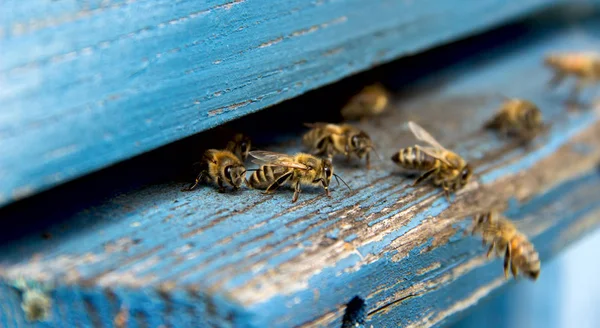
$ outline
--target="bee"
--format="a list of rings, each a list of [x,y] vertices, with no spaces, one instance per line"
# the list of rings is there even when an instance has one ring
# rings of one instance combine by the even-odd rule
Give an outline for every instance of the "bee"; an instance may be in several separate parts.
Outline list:
[[[496,250],[496,255],[501,256],[504,252],[504,274],[507,279],[509,275],[509,265],[512,275],[516,278],[519,271],[532,280],[536,280],[539,276],[541,263],[537,252],[532,244],[524,234],[520,233],[512,222],[506,218],[499,216],[496,210],[475,216],[471,230],[472,235],[478,232],[482,235],[484,245],[490,244],[487,254],[488,259],[494,250]]]
[[[302,153],[298,153],[294,155],[289,155],[266,151],[252,151],[248,154],[258,160],[254,163],[261,165],[251,176],[245,183],[251,188],[258,189],[265,189],[265,194],[272,193],[281,186],[287,184],[291,184],[294,189],[294,194],[292,199],[292,203],[296,202],[301,191],[300,185],[322,185],[328,197],[331,197],[329,187],[332,176],[339,177],[334,174],[332,162],[328,159],[322,159],[309,154]]]
[[[31,322],[38,321],[45,321],[50,318],[52,305],[52,300],[50,297],[50,293],[54,287],[53,283],[46,282],[28,281],[21,277],[12,282],[12,286],[20,292],[22,301],[21,303],[21,307],[24,312],[26,319]]]
[[[538,107],[533,103],[529,101],[521,99],[507,99],[502,105],[497,115],[485,124],[485,128],[496,130],[502,134],[508,136],[518,137],[527,140],[532,138],[543,128],[542,115]]]
[[[305,146],[313,151],[313,154],[319,156],[325,155],[331,159],[336,154],[344,154],[349,161],[353,153],[360,159],[366,156],[366,162],[367,168],[370,168],[370,152],[374,150],[374,146],[369,136],[363,131],[349,124],[341,124],[341,125],[322,123],[315,123],[311,124],[304,124],[311,129],[303,136],[302,140]]]
[[[245,178],[246,170],[244,165],[240,159],[230,151],[226,150],[209,149],[204,152],[201,162],[201,170],[193,185],[183,191],[190,191],[196,188],[200,181],[206,180],[211,181],[217,185],[219,189],[219,192],[225,192],[225,184],[230,185],[235,190],[239,189]]]
[[[241,133],[237,133],[226,145],[225,149],[231,152],[237,156],[242,162],[245,162],[248,156],[249,152],[251,148],[251,141],[249,137]]]
[[[576,77],[577,81],[571,95],[572,98],[576,97],[581,91],[585,87],[593,83],[596,83],[600,81],[600,56],[594,53],[574,52],[576,53],[552,54],[547,56],[544,61],[545,65],[554,70],[554,75],[549,84],[552,88],[560,83],[569,75]]]
[[[380,83],[375,84],[364,87],[360,92],[353,96],[341,110],[341,114],[345,120],[356,120],[379,115],[386,109],[389,102],[389,96],[387,91]]]
[[[428,143],[432,147],[425,147],[417,146],[404,148],[390,158],[398,165],[409,170],[425,171],[413,184],[414,187],[421,182],[431,178],[435,186],[442,186],[446,197],[449,201],[449,192],[458,190],[465,186],[469,180],[472,174],[472,168],[464,159],[457,154],[448,150],[439,144],[429,133],[416,123],[410,121],[408,125],[411,131],[418,140]]]

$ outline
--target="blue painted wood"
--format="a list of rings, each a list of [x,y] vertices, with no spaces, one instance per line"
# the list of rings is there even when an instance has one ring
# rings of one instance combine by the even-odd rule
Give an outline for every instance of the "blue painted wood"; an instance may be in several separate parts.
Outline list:
[[[72,179],[284,100],[378,64],[452,40],[560,1],[536,0],[506,2],[502,0],[408,1],[373,0],[315,1],[294,0],[284,1],[157,1],[101,0],[88,1],[6,0],[0,16],[0,101],[2,108],[0,115],[0,206]]]
[[[542,267],[551,256],[598,225],[600,206],[597,197],[600,193],[600,114],[594,110],[568,111],[562,103],[569,90],[548,91],[544,86],[550,76],[540,63],[543,54],[551,50],[583,48],[597,49],[600,19],[596,18],[557,28],[549,28],[534,21],[525,23],[519,31],[531,31],[504,46],[496,45],[423,80],[408,89],[384,119],[361,124],[373,138],[385,160],[366,173],[361,166],[336,164],[336,172],[349,182],[353,190],[335,187],[330,198],[324,197],[321,190],[304,190],[297,205],[290,203],[291,190],[267,196],[247,189],[235,194],[220,194],[208,186],[188,194],[179,191],[183,184],[174,182],[152,185],[94,201],[84,208],[69,208],[70,199],[61,197],[83,193],[83,189],[66,189],[49,195],[46,204],[39,197],[1,211],[4,235],[13,228],[27,226],[36,216],[49,225],[22,233],[0,244],[0,298],[0,326],[17,327],[24,322],[18,291],[8,285],[20,276],[37,281],[53,280],[55,287],[48,295],[53,302],[49,319],[32,327],[101,326],[126,322],[128,327],[184,326],[261,327],[319,326],[340,327],[347,303],[356,296],[366,301],[367,326],[430,326],[449,322],[455,316],[504,284],[500,260],[487,262],[479,239],[462,237],[462,230],[470,223],[463,218],[474,211],[508,203],[506,211],[532,239],[542,256]],[[412,179],[403,176],[388,158],[397,148],[415,144],[404,123],[409,119],[418,121],[443,142],[469,160],[476,169],[476,179],[449,205],[441,193],[428,185],[411,188]],[[531,99],[540,106],[551,129],[526,150],[479,129],[481,124],[492,115],[499,103],[498,93]],[[270,145],[270,150],[291,152],[298,150],[295,142]],[[105,174],[98,179],[110,184],[117,176]],[[47,240],[40,237],[42,230],[50,234]]]

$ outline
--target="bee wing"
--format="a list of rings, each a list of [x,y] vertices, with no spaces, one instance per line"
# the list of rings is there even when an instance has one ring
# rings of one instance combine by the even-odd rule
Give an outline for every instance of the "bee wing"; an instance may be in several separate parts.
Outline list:
[[[270,163],[284,159],[289,159],[289,156],[285,154],[267,151],[262,151],[258,150],[256,151],[251,151],[250,150],[249,155],[255,158],[252,162],[258,164]]]
[[[253,163],[261,165],[264,164],[268,164],[274,166],[278,166],[287,167],[305,170],[308,170],[308,167],[300,163],[297,163],[292,160],[289,155],[285,154],[267,151],[250,151],[249,155],[257,159],[252,161]]]
[[[323,127],[329,124],[330,123],[320,122],[315,122],[313,123],[304,123],[305,126],[309,128],[312,128]]]
[[[438,149],[447,151],[448,150],[444,147],[432,136],[423,128],[416,123],[412,121],[408,121],[408,125],[410,129],[413,134],[418,140],[423,141],[427,143],[433,147]]]
[[[417,145],[417,146],[414,147],[417,148],[427,154],[441,161],[447,165],[452,167],[453,165],[442,156],[440,155],[439,150],[438,148],[428,147],[421,147]]]

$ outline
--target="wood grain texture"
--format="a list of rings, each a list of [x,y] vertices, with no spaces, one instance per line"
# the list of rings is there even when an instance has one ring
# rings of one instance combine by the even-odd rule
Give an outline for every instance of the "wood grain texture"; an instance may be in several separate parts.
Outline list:
[[[89,1],[5,0],[0,18],[0,154],[0,205],[10,203],[69,180],[292,97],[380,63],[425,49],[480,30],[559,1],[537,0],[516,1],[492,0],[419,1],[295,0],[270,2],[245,0],[195,1],[173,1],[95,0]]]
[[[507,282],[503,280],[500,260],[487,261],[479,239],[462,236],[468,214],[494,206],[502,206],[507,217],[513,218],[541,252],[542,266],[551,256],[598,225],[600,183],[600,114],[598,109],[569,110],[562,104],[568,90],[549,91],[544,86],[551,75],[539,64],[543,54],[551,50],[582,48],[595,49],[600,23],[597,19],[516,39],[510,48],[489,50],[423,81],[395,105],[386,118],[361,125],[371,135],[385,159],[368,172],[359,165],[336,162],[336,172],[352,185],[352,191],[334,186],[331,199],[323,196],[322,190],[305,188],[297,204],[292,204],[290,189],[267,196],[248,189],[235,194],[220,194],[208,186],[191,193],[180,193],[181,184],[173,183],[151,186],[111,197],[87,208],[46,218],[54,222],[46,231],[53,237],[44,241],[36,232],[0,246],[1,307],[0,326],[16,327],[24,321],[18,293],[8,284],[21,275],[36,281],[53,281],[51,318],[39,327],[70,326],[105,326],[125,320],[130,327],[184,326],[255,327],[340,327],[346,304],[357,295],[366,301],[367,325],[425,327],[446,322]],[[387,158],[399,148],[416,143],[404,124],[414,119],[475,166],[475,178],[450,206],[441,192],[428,185],[411,188],[411,181]],[[526,149],[479,129],[501,102],[498,93],[529,99],[538,104],[551,128]],[[294,145],[272,145],[271,151],[297,151]],[[10,222],[19,222],[21,213],[11,216],[0,212]],[[38,207],[39,216],[50,212]]]

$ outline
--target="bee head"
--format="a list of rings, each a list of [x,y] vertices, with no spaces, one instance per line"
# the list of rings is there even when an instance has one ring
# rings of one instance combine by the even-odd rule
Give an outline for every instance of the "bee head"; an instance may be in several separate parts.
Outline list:
[[[525,119],[525,124],[527,128],[532,129],[539,127],[542,123],[542,117],[541,113],[537,107],[536,106],[532,106],[526,111],[524,119]]]
[[[234,140],[237,145],[236,153],[237,152],[239,152],[239,156],[242,161],[246,160],[249,154],[251,146],[251,142],[250,138],[240,133],[235,136]]]
[[[244,166],[240,165],[229,165],[224,168],[224,176],[227,183],[236,188],[239,188],[243,182],[245,177],[246,170]]]
[[[365,133],[361,132],[357,134],[352,136],[350,141],[351,143],[352,148],[354,149],[358,156],[362,158],[365,155],[372,150],[373,145],[371,140],[369,136]]]
[[[323,167],[322,172],[326,187],[327,185],[328,187],[330,183],[333,175],[333,167],[332,162],[328,159],[323,159]]]
[[[470,165],[468,164],[466,164],[462,170],[461,170],[459,178],[459,183],[460,187],[462,187],[467,184],[472,174],[472,169]]]

